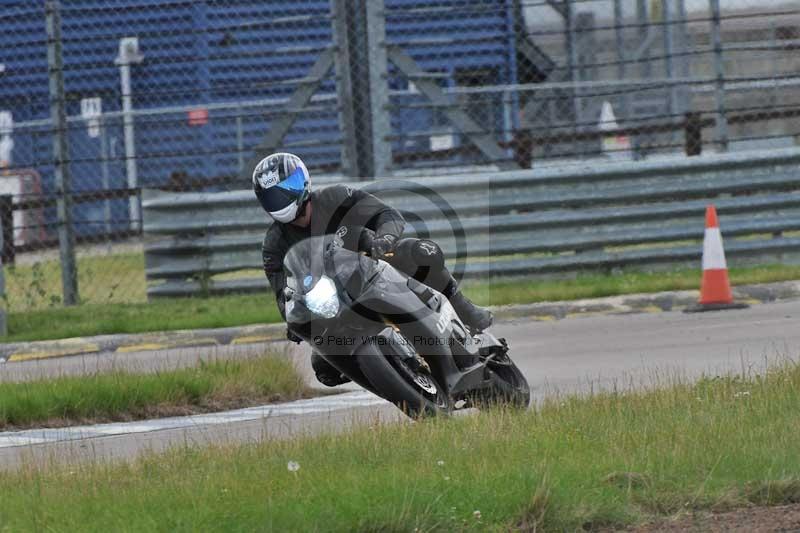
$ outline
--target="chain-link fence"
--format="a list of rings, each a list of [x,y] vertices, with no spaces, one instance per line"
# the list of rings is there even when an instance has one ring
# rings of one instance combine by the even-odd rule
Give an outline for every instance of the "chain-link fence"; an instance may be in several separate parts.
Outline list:
[[[252,165],[270,151],[281,149],[300,153],[317,179],[346,180],[537,167],[545,165],[694,156],[700,153],[793,146],[800,132],[800,10],[795,3],[765,0],[309,0],[300,1],[202,0],[5,1],[0,16],[0,204],[8,305],[13,310],[80,302],[145,302],[140,189],[195,190],[248,189]]]

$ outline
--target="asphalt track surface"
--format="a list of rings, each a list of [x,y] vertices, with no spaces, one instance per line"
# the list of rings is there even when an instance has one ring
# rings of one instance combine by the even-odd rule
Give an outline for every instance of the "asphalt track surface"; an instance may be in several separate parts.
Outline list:
[[[693,379],[702,374],[719,374],[763,371],[769,364],[800,357],[800,300],[759,305],[743,310],[695,314],[675,312],[587,316],[555,321],[518,320],[496,324],[492,332],[509,339],[513,357],[528,378],[537,401],[547,395],[561,393],[583,393],[599,389],[663,386],[676,379]],[[25,461],[128,458],[144,450],[161,450],[175,445],[242,442],[346,430],[356,425],[397,422],[404,419],[392,405],[352,388],[346,394],[294,403],[194,417],[56,430],[36,430],[14,433],[0,433],[0,468],[12,468]],[[209,349],[201,348],[127,354],[105,354],[0,365],[0,379],[18,380],[46,375],[90,373],[111,368],[130,368],[147,371],[195,364],[197,358],[247,358],[274,348],[286,349],[308,376],[308,348],[271,344]]]

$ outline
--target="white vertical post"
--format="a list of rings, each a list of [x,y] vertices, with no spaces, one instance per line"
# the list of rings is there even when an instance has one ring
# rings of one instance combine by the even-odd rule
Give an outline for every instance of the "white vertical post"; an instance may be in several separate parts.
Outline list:
[[[135,135],[133,115],[132,92],[130,70],[130,65],[140,63],[143,59],[143,55],[139,53],[138,44],[138,38],[134,37],[121,38],[119,45],[119,54],[115,61],[120,69],[121,93],[123,117],[123,129],[126,166],[127,184],[129,189],[138,189],[138,180],[136,162]],[[135,193],[129,197],[130,230],[136,231],[140,226],[140,219],[139,194]]]

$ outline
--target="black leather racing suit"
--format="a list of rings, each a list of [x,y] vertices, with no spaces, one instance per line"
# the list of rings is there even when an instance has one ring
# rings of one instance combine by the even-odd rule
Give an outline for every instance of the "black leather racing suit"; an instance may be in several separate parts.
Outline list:
[[[392,266],[443,293],[448,297],[458,288],[445,265],[441,249],[432,241],[413,238],[400,239],[405,223],[400,213],[371,194],[342,185],[334,185],[311,193],[309,200],[312,206],[310,225],[306,228],[275,222],[267,230],[262,246],[263,267],[275,295],[281,315],[285,318],[283,292],[285,285],[285,275],[283,271],[283,260],[290,247],[304,238],[335,233],[345,226],[351,235],[361,233],[364,227],[373,230],[376,237],[391,235],[398,239],[393,256],[385,258]]]

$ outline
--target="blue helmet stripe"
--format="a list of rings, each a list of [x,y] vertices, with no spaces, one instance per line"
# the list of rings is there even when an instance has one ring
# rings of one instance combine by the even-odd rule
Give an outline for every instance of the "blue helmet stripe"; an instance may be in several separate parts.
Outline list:
[[[299,194],[303,192],[305,188],[305,183],[307,178],[305,173],[302,168],[298,166],[286,179],[277,184],[277,187],[295,193]]]

